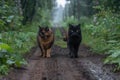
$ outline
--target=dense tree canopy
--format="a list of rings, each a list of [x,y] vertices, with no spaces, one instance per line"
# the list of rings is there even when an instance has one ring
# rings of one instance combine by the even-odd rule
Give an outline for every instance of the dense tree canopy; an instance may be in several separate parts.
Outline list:
[[[71,2],[67,4],[66,5],[64,14],[66,17],[71,16],[76,16],[74,17],[79,19],[81,16],[91,16],[96,13],[102,9],[107,10],[111,10],[111,11],[119,13],[120,11],[120,6],[119,8],[120,2],[119,0],[110,0],[112,1],[108,0],[98,0],[100,1],[96,0],[66,0]]]

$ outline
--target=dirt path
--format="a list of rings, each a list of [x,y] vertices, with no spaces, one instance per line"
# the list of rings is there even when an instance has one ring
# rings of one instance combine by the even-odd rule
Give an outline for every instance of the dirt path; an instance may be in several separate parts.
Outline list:
[[[36,63],[31,65],[33,66],[34,64],[34,70],[31,66],[30,68],[30,72],[28,72],[26,73],[30,76],[26,79],[26,75],[20,80],[88,80],[82,75],[81,71],[77,70],[80,68],[74,65],[77,65],[73,63],[73,60],[64,55],[68,54],[66,53],[67,54],[62,54],[66,52],[65,50],[60,48],[61,47],[55,46],[53,48],[52,54],[53,52],[52,57],[53,58],[49,58],[47,59],[41,58],[35,62]],[[36,53],[37,54],[31,57],[39,56],[40,55],[39,52],[40,52],[38,48]]]
[[[90,50],[90,48],[85,46],[86,45],[81,45],[79,51],[79,58],[75,59],[73,59],[69,58],[68,53],[69,52],[68,49],[59,47],[59,46],[54,45],[52,49],[52,57],[50,58],[41,58],[40,55],[41,53],[39,48],[37,47],[33,48],[31,52],[27,57],[28,65],[26,66],[26,70],[20,69],[14,69],[10,72],[8,76],[0,80],[120,80],[120,78],[119,77],[114,75],[115,74],[110,73],[110,71],[104,67],[103,66],[102,60],[104,56],[98,55],[93,54]],[[62,29],[60,29],[62,33]]]

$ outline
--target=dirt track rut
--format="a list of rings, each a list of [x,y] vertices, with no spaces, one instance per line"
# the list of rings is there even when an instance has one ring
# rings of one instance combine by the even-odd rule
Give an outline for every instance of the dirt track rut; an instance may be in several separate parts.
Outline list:
[[[27,78],[28,77],[27,79],[25,75],[24,75],[22,79],[20,80],[88,80],[83,76],[81,71],[79,71],[79,67],[77,67],[74,59],[70,59],[67,55],[68,51],[66,48],[65,50],[60,48],[61,47],[55,46],[53,48],[52,54],[53,52],[52,57],[53,58],[40,58],[34,62],[35,57],[38,58],[36,57],[40,55],[40,52],[38,48],[37,49],[37,50],[33,56],[32,55],[29,62],[33,65],[29,65],[28,68],[31,71],[26,72],[25,74],[27,74]],[[67,52],[66,53],[66,54],[63,53]]]
[[[118,79],[114,79],[112,74],[110,75],[108,71],[108,73],[104,72],[104,71],[99,63],[102,60],[98,57],[100,56],[93,55],[90,53],[88,48],[83,45],[81,45],[79,53],[79,58],[75,59],[73,59],[69,58],[68,53],[68,49],[59,47],[59,46],[54,45],[52,49],[52,57],[50,58],[41,58],[40,56],[40,52],[39,48],[34,48],[34,51],[36,52],[32,52],[31,55],[29,55],[27,59],[28,61],[28,65],[26,66],[26,70],[17,69],[13,69],[9,74],[8,76],[0,80],[120,80]],[[101,69],[103,70],[98,70]],[[92,72],[93,70],[93,74]],[[97,65],[99,66],[96,66]]]

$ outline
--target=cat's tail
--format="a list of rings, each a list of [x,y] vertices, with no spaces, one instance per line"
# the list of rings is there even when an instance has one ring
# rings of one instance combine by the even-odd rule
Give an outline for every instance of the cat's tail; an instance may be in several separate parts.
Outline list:
[[[68,34],[66,32],[63,37],[63,41],[66,41],[67,43],[68,39]]]

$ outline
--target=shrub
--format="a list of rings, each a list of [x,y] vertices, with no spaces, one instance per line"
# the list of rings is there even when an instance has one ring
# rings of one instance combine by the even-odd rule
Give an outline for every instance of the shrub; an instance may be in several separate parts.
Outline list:
[[[96,20],[95,22],[93,21],[90,23],[85,25],[84,30],[83,28],[84,32],[83,30],[84,33],[82,33],[86,35],[84,36],[91,36],[86,38],[86,39],[89,38],[91,39],[87,39],[90,41],[85,40],[88,42],[84,42],[90,45],[91,47],[92,45],[92,50],[98,53],[104,53],[106,54],[107,52],[108,56],[106,58],[104,63],[106,64],[110,63],[111,64],[117,64],[117,66],[115,70],[116,70],[120,69],[120,50],[119,52],[120,48],[120,39],[119,41],[120,37],[120,18],[119,20],[120,15],[118,14],[113,13],[110,11],[104,11],[104,13],[102,12],[99,13],[94,16],[95,18],[96,16]]]

